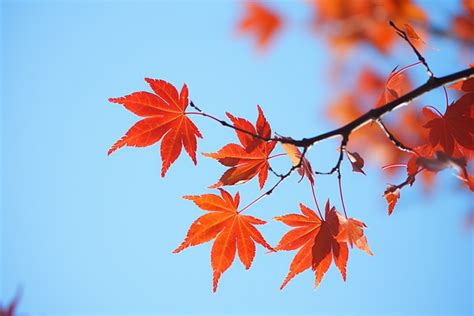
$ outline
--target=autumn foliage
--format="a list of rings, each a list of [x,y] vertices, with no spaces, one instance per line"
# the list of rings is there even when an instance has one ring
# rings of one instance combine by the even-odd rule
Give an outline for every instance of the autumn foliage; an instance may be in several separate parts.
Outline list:
[[[421,52],[427,36],[447,36],[439,30],[432,29],[429,19],[423,9],[409,0],[398,1],[392,0],[375,1],[315,0],[308,4],[313,15],[312,30],[327,39],[333,48],[348,50],[357,45],[369,45],[382,54],[388,54],[397,43],[403,43],[413,51],[416,62],[384,73],[369,67],[362,67],[353,88],[341,91],[327,110],[327,115],[341,126],[333,131],[301,139],[274,134],[261,106],[257,106],[257,118],[255,123],[227,112],[226,119],[220,119],[203,111],[188,99],[188,88],[185,83],[179,92],[173,84],[163,80],[145,78],[152,92],[142,91],[108,100],[121,105],[140,118],[109,150],[108,155],[125,146],[144,147],[160,142],[162,166],[161,175],[165,175],[184,149],[196,165],[197,140],[203,138],[193,119],[199,115],[236,132],[237,141],[228,143],[215,152],[202,154],[207,158],[214,159],[226,168],[222,176],[209,186],[213,193],[183,196],[205,212],[192,223],[184,240],[173,252],[178,253],[189,247],[212,241],[211,262],[213,273],[213,290],[216,291],[220,277],[234,263],[236,255],[247,270],[251,267],[258,244],[270,252],[296,251],[287,275],[282,281],[281,290],[298,274],[311,269],[317,287],[333,262],[345,281],[349,252],[354,246],[372,256],[364,230],[366,226],[362,221],[348,216],[342,192],[342,176],[340,166],[346,156],[354,171],[364,174],[365,156],[377,150],[380,164],[388,171],[403,169],[403,181],[398,184],[390,184],[381,192],[387,203],[388,215],[393,214],[403,189],[413,185],[419,177],[425,185],[431,183],[439,172],[447,168],[454,168],[461,183],[468,192],[474,189],[473,178],[470,172],[474,147],[474,68],[467,67],[442,77],[435,76]],[[298,212],[273,218],[290,227],[276,246],[269,245],[257,228],[265,221],[244,213],[260,200],[273,193],[282,182],[295,172],[300,174],[302,182],[309,184],[314,200],[315,211],[300,202]],[[246,2],[243,9],[243,15],[237,26],[238,32],[255,37],[259,49],[268,47],[285,25],[285,17],[261,2]],[[317,150],[317,143],[334,136],[340,139],[339,156],[333,169],[328,172],[314,170],[306,155],[308,149]],[[321,211],[314,187],[316,175],[337,175],[342,208],[338,210],[328,200]],[[453,17],[451,28],[456,39],[466,45],[473,45],[472,31],[474,8],[470,1],[463,1],[465,13]],[[262,190],[272,177],[275,181],[255,199],[243,207],[239,207],[241,198],[238,192],[233,195],[223,188],[245,183],[255,178]],[[409,107],[393,120],[385,122],[385,115],[435,89],[445,89],[446,97],[434,105],[425,105],[420,108]],[[284,173],[276,172],[271,165],[271,160],[278,155],[287,155],[292,164]],[[414,67],[423,68],[427,75],[426,84],[414,86],[409,74]],[[456,94],[450,103],[445,87]],[[278,143],[285,154],[276,153]]]

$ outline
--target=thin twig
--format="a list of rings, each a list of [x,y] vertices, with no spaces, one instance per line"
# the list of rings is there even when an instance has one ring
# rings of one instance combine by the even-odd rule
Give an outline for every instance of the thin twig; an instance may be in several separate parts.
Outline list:
[[[206,117],[211,119],[217,122],[226,127],[228,127],[238,131],[242,132],[260,140],[265,141],[279,141],[279,138],[273,137],[275,138],[269,137],[267,138],[247,130],[237,127],[232,124],[206,113],[201,111],[202,112],[186,112],[183,114],[188,115],[196,115]],[[194,104],[194,108],[199,109],[195,106]]]
[[[394,136],[388,129],[381,119],[377,119],[376,121],[381,128],[384,132],[388,138],[399,150],[407,152],[414,153],[415,151],[411,148],[405,145]]]
[[[349,131],[348,135],[344,135],[341,141],[339,149],[339,154],[338,159],[335,166],[328,172],[321,172],[315,171],[315,174],[322,175],[330,175],[334,173],[335,172],[339,172],[341,163],[342,163],[344,156],[345,149],[349,139],[350,132]]]
[[[276,141],[282,143],[292,144],[298,147],[308,148],[319,142],[339,135],[344,136],[345,135],[349,136],[352,132],[370,122],[378,119],[396,109],[437,88],[463,80],[474,77],[474,68],[469,68],[441,77],[432,77],[424,84],[396,99],[389,102],[382,106],[370,110],[352,121],[341,127],[309,138],[295,139],[287,137],[275,137],[267,138],[240,128],[236,127],[225,121],[203,112],[187,112],[184,114],[197,115],[209,118],[225,126],[242,132],[264,141]]]
[[[414,45],[410,40],[406,32],[397,27],[393,22],[394,21],[390,21],[390,26],[394,28],[399,36],[405,40],[411,47],[414,52],[417,56],[418,60],[423,64],[430,78],[434,77],[434,75],[424,57],[423,56]]]
[[[271,195],[275,189],[297,169],[301,167],[303,163],[305,154],[306,154],[307,150],[305,146],[302,153],[298,164],[294,165],[289,169],[287,173],[279,175],[270,168],[275,175],[280,178],[271,188],[259,196],[254,200],[240,210],[239,213],[243,212],[244,211],[265,197]]]
[[[300,140],[290,139],[281,139],[280,142],[290,143],[299,147],[309,147],[321,141],[340,135],[349,135],[354,131],[370,122],[381,118],[385,115],[394,110],[437,88],[463,80],[474,77],[474,68],[468,68],[443,77],[432,77],[424,84],[398,98],[379,107],[372,109],[345,125],[331,131],[308,138],[304,138]]]
[[[318,212],[321,219],[323,218],[323,215],[322,214],[318,203],[317,200],[314,188],[314,184],[310,182],[311,189],[313,198]]]

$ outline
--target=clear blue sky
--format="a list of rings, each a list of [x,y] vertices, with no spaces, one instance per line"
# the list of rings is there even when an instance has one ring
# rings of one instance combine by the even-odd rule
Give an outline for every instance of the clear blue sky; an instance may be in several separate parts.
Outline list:
[[[262,106],[273,129],[285,135],[310,136],[334,126],[324,118],[322,106],[338,92],[326,81],[329,52],[322,41],[314,41],[310,34],[295,24],[280,37],[267,55],[260,56],[254,52],[251,41],[237,38],[232,30],[240,10],[238,4],[230,2],[99,2],[89,1],[61,2],[14,2],[1,3],[2,50],[1,147],[2,180],[1,185],[0,301],[9,300],[20,286],[24,290],[20,308],[21,315],[115,315],[119,314],[190,315],[232,314],[237,315],[325,315],[329,314],[384,315],[468,315],[473,313],[473,236],[462,229],[462,222],[472,203],[472,198],[458,190],[450,171],[444,172],[432,194],[424,195],[422,188],[406,189],[393,216],[386,216],[386,205],[381,195],[387,182],[376,168],[367,168],[368,177],[353,173],[345,166],[345,195],[350,214],[366,222],[369,243],[375,255],[371,257],[355,249],[351,252],[348,264],[348,279],[345,284],[333,266],[318,289],[313,289],[314,275],[309,271],[298,276],[281,292],[279,287],[287,272],[294,253],[265,254],[260,247],[251,269],[247,272],[238,261],[222,276],[217,294],[212,294],[209,244],[188,249],[177,255],[170,253],[182,240],[191,222],[202,213],[191,202],[181,199],[181,195],[209,193],[206,187],[216,181],[224,169],[215,162],[199,156],[197,169],[184,154],[170,169],[166,178],[160,178],[159,146],[142,149],[122,149],[107,158],[107,149],[138,119],[119,105],[107,103],[107,98],[147,89],[143,77],[161,78],[179,86],[187,82],[191,99],[206,111],[221,116],[226,111],[255,120],[257,103]],[[299,201],[312,206],[310,192],[306,185],[298,185],[296,176],[280,187],[275,194],[249,210],[248,214],[270,221],[261,229],[268,242],[274,245],[288,228],[270,219],[274,216],[296,211]],[[235,138],[231,130],[224,130],[212,122],[195,119],[205,138],[198,146],[198,152],[214,151]],[[427,54],[440,75],[463,67],[449,42],[436,42]],[[339,206],[336,178],[317,178],[317,191],[321,201],[330,198]],[[310,153],[315,165],[322,168],[332,164],[335,156],[334,142]],[[308,18],[306,7],[299,2],[286,2],[275,5],[298,21]],[[380,65],[386,74],[397,64],[410,64],[415,58],[405,52]],[[253,181],[241,188],[242,204],[250,201],[258,194],[258,184]],[[455,12],[447,0],[440,5],[449,9],[432,13],[443,22],[443,11]],[[375,54],[369,53],[357,60],[361,63],[372,61]]]

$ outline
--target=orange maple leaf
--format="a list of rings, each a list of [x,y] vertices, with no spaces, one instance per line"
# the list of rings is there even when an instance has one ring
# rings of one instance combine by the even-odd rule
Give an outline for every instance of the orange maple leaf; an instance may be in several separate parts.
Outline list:
[[[211,262],[213,270],[213,291],[216,292],[219,280],[221,276],[232,264],[234,260],[236,252],[245,268],[249,269],[253,261],[255,254],[255,242],[272,251],[274,250],[265,240],[258,230],[253,226],[264,224],[267,222],[251,216],[241,214],[238,210],[240,199],[239,192],[233,198],[226,190],[220,189],[221,196],[213,194],[204,194],[200,196],[184,196],[183,198],[193,201],[198,207],[209,212],[200,217],[192,223],[185,239],[178,248],[172,252],[177,253],[190,246],[198,245],[209,241],[215,238],[211,253]]]
[[[294,276],[312,267],[316,277],[315,286],[318,286],[324,275],[329,268],[333,258],[342,275],[344,280],[346,279],[346,266],[348,258],[348,249],[347,244],[343,241],[338,241],[336,237],[339,231],[339,220],[335,208],[330,208],[328,200],[325,210],[325,220],[323,220],[313,211],[301,203],[300,208],[303,215],[297,214],[289,214],[273,218],[295,228],[286,233],[281,239],[275,250],[284,250],[288,251],[300,248],[290,265],[290,270],[280,288],[283,289]]]
[[[287,225],[295,228],[286,233],[275,248],[276,251],[282,250],[289,251],[301,248],[297,253],[291,263],[289,272],[281,286],[280,289],[284,288],[290,280],[298,274],[308,269],[312,266],[312,254],[311,250],[314,244],[314,240],[320,229],[322,220],[318,216],[316,213],[301,203],[300,204],[300,208],[303,215],[297,214],[289,214],[273,218],[278,221],[280,221]]]
[[[444,115],[434,112],[428,107],[423,108],[423,113],[428,121],[424,127],[429,129],[429,140],[432,147],[434,148],[439,144],[442,149],[450,156],[458,156],[459,151],[462,153],[466,150],[474,150],[474,93],[467,93],[451,105],[447,107],[446,111]]]
[[[245,2],[245,7],[246,11],[244,16],[238,26],[238,31],[242,33],[253,33],[257,41],[257,47],[261,49],[265,49],[282,26],[282,22],[280,16],[272,10],[260,3],[253,1]]]
[[[219,181],[210,188],[214,188],[226,185],[231,185],[243,183],[248,181],[258,174],[260,188],[264,187],[268,174],[269,166],[268,159],[276,144],[275,140],[267,142],[240,130],[244,130],[254,135],[258,135],[264,138],[268,138],[272,135],[270,126],[266,120],[260,106],[257,107],[259,113],[255,127],[248,121],[242,118],[237,118],[228,113],[227,115],[233,123],[234,127],[238,128],[236,132],[241,145],[231,143],[225,146],[215,153],[203,153],[204,156],[218,160],[223,165],[231,168],[226,171],[221,177]]]
[[[145,79],[150,85],[154,93],[144,91],[136,92],[126,96],[117,98],[109,98],[110,102],[121,104],[128,110],[137,115],[145,118],[139,121],[129,129],[123,137],[119,140],[109,149],[108,154],[109,155],[118,149],[125,146],[142,147],[150,146],[159,141],[162,140],[160,151],[161,152],[162,164],[161,176],[163,177],[173,162],[177,159],[183,146],[195,165],[196,162],[197,137],[203,138],[196,126],[186,115],[185,111],[188,105],[188,89],[185,83],[179,94],[176,88],[171,84],[166,81],[146,78]]]
[[[347,242],[351,247],[355,244],[357,248],[364,251],[368,254],[372,256],[373,254],[370,249],[368,245],[367,239],[362,230],[366,228],[366,224],[354,218],[347,218],[337,213],[339,222],[339,232],[337,236],[337,240],[341,242]]]

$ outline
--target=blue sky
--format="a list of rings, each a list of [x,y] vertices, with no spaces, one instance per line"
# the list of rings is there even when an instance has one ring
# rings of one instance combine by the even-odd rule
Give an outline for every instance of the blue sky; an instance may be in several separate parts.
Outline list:
[[[190,202],[182,199],[183,195],[209,193],[207,186],[215,182],[224,169],[216,163],[199,155],[197,169],[185,154],[172,166],[164,180],[160,176],[159,145],[141,149],[122,149],[107,158],[106,150],[138,119],[119,105],[108,103],[107,98],[148,89],[143,77],[164,79],[179,87],[186,81],[190,90],[190,98],[207,112],[223,117],[225,111],[256,121],[256,103],[261,105],[274,131],[296,137],[311,136],[335,126],[324,117],[324,104],[339,92],[327,82],[327,62],[332,56],[321,39],[317,40],[302,28],[291,24],[266,55],[256,55],[251,41],[237,37],[233,30],[240,8],[237,2],[108,2],[59,2],[36,1],[32,2],[1,2],[2,49],[1,150],[2,181],[1,186],[0,301],[9,300],[20,286],[23,293],[19,312],[30,315],[114,315],[118,314],[191,315],[231,314],[236,315],[304,315],[309,314],[472,315],[473,279],[472,234],[462,229],[462,222],[472,203],[472,198],[459,190],[450,171],[444,172],[431,194],[424,194],[421,188],[405,190],[394,215],[389,218],[381,194],[387,182],[378,169],[368,166],[367,177],[350,173],[350,166],[344,166],[345,195],[349,214],[366,222],[369,243],[375,255],[371,257],[355,249],[351,252],[348,264],[348,279],[345,284],[333,266],[318,288],[313,290],[314,276],[309,271],[294,278],[283,292],[278,290],[295,253],[266,254],[260,247],[251,269],[246,271],[238,261],[221,277],[217,294],[212,293],[212,273],[210,265],[210,244],[190,248],[177,255],[171,253],[183,239],[189,226],[202,212]],[[269,243],[275,245],[288,228],[270,218],[297,210],[299,201],[312,206],[308,185],[298,185],[296,176],[280,186],[274,195],[249,209],[248,214],[270,221],[261,230]],[[440,41],[426,55],[440,75],[465,67],[459,60],[456,47],[447,41]],[[204,138],[198,145],[198,152],[212,152],[235,138],[233,131],[223,129],[212,122],[195,118]],[[311,150],[310,157],[321,170],[334,163],[336,142],[329,142]],[[316,190],[321,203],[328,198],[339,206],[336,177],[317,178]],[[309,18],[306,6],[298,2],[280,2],[275,6],[297,20]],[[405,52],[378,66],[388,74],[395,65],[413,63],[414,57]],[[258,184],[254,181],[238,188],[244,205],[258,196]],[[360,63],[378,60],[370,52],[357,59]],[[444,21],[443,11],[430,9],[439,21]],[[438,102],[437,92],[425,102]]]

